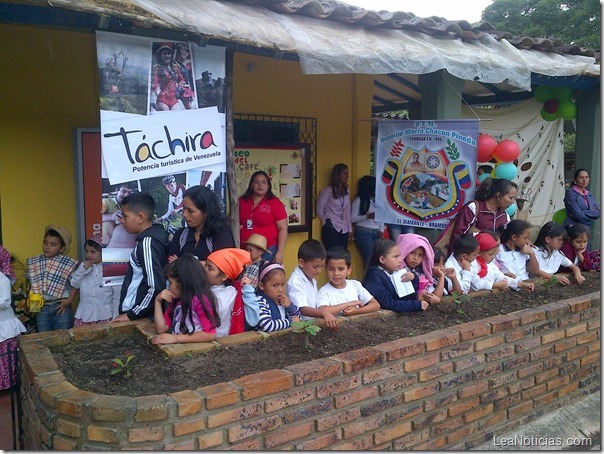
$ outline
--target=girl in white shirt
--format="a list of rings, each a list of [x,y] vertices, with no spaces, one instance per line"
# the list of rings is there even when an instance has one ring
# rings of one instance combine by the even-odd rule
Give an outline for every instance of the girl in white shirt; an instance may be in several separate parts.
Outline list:
[[[480,253],[474,262],[472,262],[473,279],[471,283],[471,290],[475,291],[480,290],[488,290],[499,289],[504,290],[510,287],[515,290],[525,288],[530,291],[534,290],[534,284],[522,281],[518,277],[514,278],[506,276],[502,273],[494,259],[499,252],[499,238],[488,232],[481,232],[476,237],[479,243]]]
[[[108,323],[116,316],[118,307],[114,302],[119,292],[120,286],[103,286],[102,253],[101,238],[100,234],[95,234],[85,242],[85,260],[79,266],[73,274],[70,282],[73,289],[80,290],[80,300],[74,316],[74,327]]]
[[[498,230],[501,242],[498,253],[496,257],[500,270],[507,276],[513,279],[518,278],[520,282],[529,279],[529,271],[533,274],[537,274],[539,266],[529,239],[531,232],[531,224],[523,220],[514,220],[509,223]]]
[[[536,275],[546,280],[550,280],[554,274],[558,272],[561,265],[569,269],[578,284],[583,283],[585,279],[580,270],[572,261],[562,254],[560,250],[566,238],[566,231],[563,226],[550,221],[542,227],[535,242],[534,252],[539,264],[539,269]],[[570,285],[570,280],[565,276],[556,276],[561,285]]]

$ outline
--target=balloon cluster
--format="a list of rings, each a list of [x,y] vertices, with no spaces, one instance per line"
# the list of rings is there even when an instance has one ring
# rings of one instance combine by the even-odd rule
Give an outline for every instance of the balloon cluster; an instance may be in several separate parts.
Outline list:
[[[545,86],[541,85],[535,88],[534,93],[534,98],[538,101],[544,104],[541,110],[541,117],[547,121],[553,121],[559,118],[566,120],[571,120],[576,117],[577,109],[573,99],[572,100],[573,90],[570,88]]]
[[[478,162],[486,162],[490,161],[494,158],[497,163],[491,174],[483,174],[477,179],[481,182],[488,177],[493,177],[511,180],[517,176],[518,170],[514,162],[520,156],[520,148],[516,142],[508,139],[502,141],[498,143],[493,137],[487,134],[480,134],[478,138],[477,152],[478,154],[477,158]]]

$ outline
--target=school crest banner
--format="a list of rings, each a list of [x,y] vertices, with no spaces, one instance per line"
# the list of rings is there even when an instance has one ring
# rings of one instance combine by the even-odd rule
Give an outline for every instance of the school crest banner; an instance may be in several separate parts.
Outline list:
[[[473,199],[476,183],[477,142],[479,127],[479,120],[407,120],[403,121],[383,121],[379,123],[376,156],[376,220],[386,223],[436,229],[444,229],[465,203]]]

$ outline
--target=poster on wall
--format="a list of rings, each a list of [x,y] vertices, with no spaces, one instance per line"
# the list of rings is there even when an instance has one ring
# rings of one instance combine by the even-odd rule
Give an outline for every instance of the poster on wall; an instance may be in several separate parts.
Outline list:
[[[281,200],[285,206],[288,217],[288,232],[305,232],[310,230],[311,214],[311,188],[310,149],[307,145],[275,147],[251,146],[236,145],[234,150],[235,160],[235,169],[237,184],[237,194],[242,195],[246,192],[253,174],[257,171],[263,171],[270,177],[273,194]]]
[[[223,212],[226,212],[227,194],[226,172],[222,165],[191,169],[181,173],[130,181],[111,186],[109,179],[101,177],[101,142],[99,130],[76,130],[76,160],[79,166],[77,192],[79,244],[77,250],[84,251],[83,243],[94,234],[100,235],[102,243],[103,280],[106,285],[121,285],[131,252],[137,236],[126,232],[122,226],[120,203],[128,194],[141,191],[151,194],[156,204],[154,221],[163,225],[169,233],[173,233],[184,224],[182,216],[182,199],[187,188],[197,185],[204,185],[216,195]]]
[[[201,47],[189,42],[171,41],[102,32],[96,32],[99,86],[101,130],[98,136],[101,146],[99,162],[90,163],[95,167],[89,173],[99,179],[97,204],[94,208],[87,203],[84,208],[85,231],[93,230],[101,235],[103,250],[103,273],[106,283],[119,284],[125,272],[137,236],[126,232],[122,225],[120,204],[125,196],[138,191],[151,194],[156,202],[155,222],[162,224],[171,235],[184,225],[182,202],[186,188],[203,183],[215,192],[222,206],[226,206],[225,61],[225,48],[211,46]],[[80,151],[84,165],[89,157],[88,149]]]
[[[476,176],[477,143],[479,124],[477,120],[407,120],[403,121],[386,121],[378,123],[378,133],[376,159],[376,220],[387,223],[410,226],[437,229],[444,229],[462,206],[474,196]]]

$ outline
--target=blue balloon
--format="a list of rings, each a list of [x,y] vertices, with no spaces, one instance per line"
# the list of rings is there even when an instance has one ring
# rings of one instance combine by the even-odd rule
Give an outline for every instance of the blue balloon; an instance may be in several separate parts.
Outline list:
[[[513,204],[509,206],[506,210],[506,213],[511,217],[515,215],[517,210],[517,206],[515,202]]]
[[[478,181],[481,183],[487,178],[491,177],[491,174],[485,172],[478,177]]]
[[[512,180],[517,176],[518,172],[517,167],[511,162],[507,163],[500,163],[495,169],[495,174],[497,178]]]

